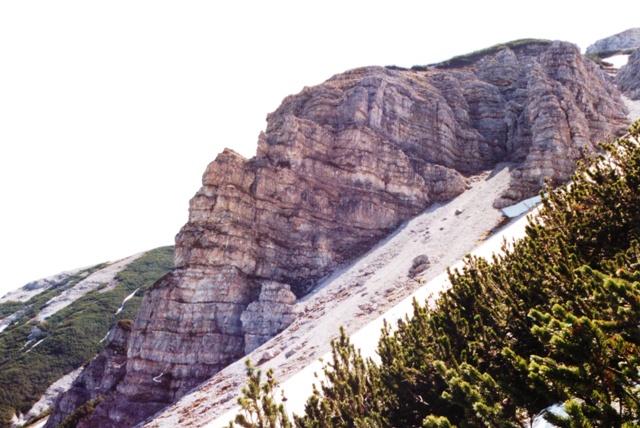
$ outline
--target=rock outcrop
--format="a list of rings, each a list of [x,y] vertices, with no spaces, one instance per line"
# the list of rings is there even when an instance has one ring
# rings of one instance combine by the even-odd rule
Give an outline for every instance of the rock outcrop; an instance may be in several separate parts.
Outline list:
[[[127,358],[127,344],[130,333],[130,326],[121,321],[109,334],[108,343],[103,350],[76,379],[67,392],[57,398],[54,407],[54,411],[47,422],[47,426],[55,427],[61,423],[78,408],[88,401],[103,397],[112,392],[125,375]],[[95,426],[82,421],[76,426],[81,427],[90,427]]]
[[[620,70],[616,76],[615,81],[619,89],[632,100],[640,100],[640,48],[634,51],[629,57],[627,64],[620,68]]]
[[[240,319],[245,333],[245,344],[244,353],[249,354],[278,333],[282,331],[295,320],[294,307],[296,300],[296,296],[290,290],[289,285],[271,281],[263,284],[258,302],[252,302],[242,314]]]
[[[625,31],[597,41],[586,49],[586,54],[612,54],[625,51],[634,50],[640,47],[640,28],[632,28]]]
[[[358,256],[401,224],[436,201],[446,200],[463,192],[468,185],[466,176],[486,170],[503,161],[518,162],[522,167],[513,172],[513,185],[505,200],[516,200],[536,192],[547,178],[557,183],[568,179],[583,149],[594,150],[593,142],[623,132],[627,123],[624,106],[615,87],[593,63],[583,58],[575,46],[564,42],[537,42],[493,52],[462,67],[437,68],[420,71],[368,67],[349,71],[285,99],[280,107],[268,117],[267,131],[259,136],[256,156],[249,160],[227,149],[209,165],[203,177],[203,186],[191,201],[189,220],[176,237],[175,271],[157,282],[147,294],[134,324],[128,344],[126,372],[118,387],[99,405],[87,424],[93,426],[130,427],[150,416],[286,327],[293,317],[289,306],[341,264]],[[56,412],[69,413],[60,405]]]

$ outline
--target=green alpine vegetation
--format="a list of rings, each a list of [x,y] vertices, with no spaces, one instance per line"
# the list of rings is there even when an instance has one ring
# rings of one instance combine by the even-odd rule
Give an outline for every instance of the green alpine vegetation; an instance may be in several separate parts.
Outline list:
[[[303,414],[290,421],[271,418],[265,423],[249,417],[255,410],[246,399],[253,395],[273,412],[273,396],[260,395],[260,379],[253,377],[240,402],[245,417],[235,421],[244,427],[277,427],[289,424],[299,427],[484,427],[530,427],[532,418],[541,414],[558,427],[631,427],[640,425],[640,147],[640,121],[631,126],[630,135],[602,146],[604,154],[584,159],[568,185],[554,191],[547,190],[539,214],[528,222],[525,238],[504,247],[504,253],[489,260],[469,256],[463,269],[449,272],[452,286],[430,307],[414,302],[413,314],[393,325],[386,324],[378,345],[379,363],[362,357],[343,332],[332,344],[333,358],[325,367],[326,378],[308,400]],[[562,403],[567,417],[547,412],[548,407]]]
[[[628,49],[623,49],[609,50],[603,51],[587,54],[588,57],[594,59],[604,59],[616,55],[630,55],[637,49],[633,48],[626,48]]]
[[[411,69],[395,65],[389,65],[385,66],[386,69],[405,71],[409,70],[414,71],[426,71],[431,67],[439,69],[447,69],[463,67],[470,65],[486,56],[497,53],[506,49],[510,49],[514,51],[521,51],[533,45],[550,45],[553,41],[544,39],[529,39],[521,39],[494,45],[490,47],[462,55],[456,56],[448,60],[442,62],[429,65],[415,65],[410,68]],[[591,55],[591,59],[597,62],[595,57]]]
[[[273,374],[273,370],[268,370],[266,374],[266,381],[262,382],[262,371],[254,367],[248,359],[245,362],[248,379],[247,385],[243,390],[243,396],[238,400],[243,409],[247,410],[246,414],[238,414],[234,420],[239,426],[248,427],[291,428],[292,425],[287,415],[283,404],[277,404],[274,395],[276,389],[279,385]],[[234,428],[235,424],[232,421],[227,428]],[[286,401],[283,395],[283,401]]]
[[[117,322],[126,323],[135,318],[145,290],[172,269],[173,247],[163,247],[147,252],[116,275],[117,285],[111,290],[98,289],[85,295],[40,323],[32,319],[49,300],[77,283],[88,275],[107,266],[102,264],[67,279],[25,302],[8,302],[0,305],[0,313],[7,315],[21,310],[20,316],[0,335],[0,428],[11,427],[12,414],[27,412],[53,382],[91,360],[106,344],[100,341]],[[127,301],[122,310],[116,314],[124,299],[137,290],[136,294]],[[27,343],[31,334],[32,342]],[[39,345],[31,347],[40,341]],[[34,338],[34,329],[37,333]]]
[[[507,43],[499,44],[467,54],[456,56],[448,60],[432,65],[437,68],[444,69],[463,67],[471,64],[488,55],[500,52],[506,49],[510,49],[516,51],[527,48],[528,46],[535,45],[548,45],[552,43],[552,41],[544,39],[519,39]]]

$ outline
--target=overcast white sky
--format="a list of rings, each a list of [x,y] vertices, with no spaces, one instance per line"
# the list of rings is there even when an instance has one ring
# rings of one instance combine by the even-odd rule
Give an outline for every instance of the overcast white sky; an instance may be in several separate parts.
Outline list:
[[[254,156],[258,133],[264,129],[266,114],[276,109],[284,97],[348,69],[368,65],[411,65],[432,63],[509,40],[527,37],[568,40],[584,49],[596,40],[639,25],[635,1],[608,1],[592,10],[583,3],[539,0],[535,2],[491,1],[269,1],[220,2],[208,1],[18,1],[0,1],[0,255],[1,265],[0,294],[36,279],[63,271],[118,258],[171,243],[188,216],[188,201],[198,189],[204,168],[226,146],[248,157]]]

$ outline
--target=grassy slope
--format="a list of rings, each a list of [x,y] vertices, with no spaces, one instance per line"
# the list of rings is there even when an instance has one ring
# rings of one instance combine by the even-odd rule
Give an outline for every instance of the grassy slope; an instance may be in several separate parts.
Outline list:
[[[517,50],[525,48],[532,45],[548,45],[552,43],[550,40],[538,39],[521,39],[502,44],[498,44],[490,47],[467,54],[454,57],[450,59],[434,65],[435,67],[444,69],[462,67],[471,64],[488,55],[496,53],[506,49]]]
[[[95,356],[104,345],[100,341],[118,320],[134,318],[142,299],[142,293],[158,279],[168,273],[172,267],[172,247],[163,247],[148,252],[131,264],[116,276],[120,284],[108,292],[92,291],[41,323],[30,321],[48,300],[83,279],[86,275],[76,275],[24,303],[9,302],[0,305],[0,313],[10,313],[18,309],[27,309],[23,315],[0,335],[0,427],[10,426],[9,419],[14,412],[26,413],[49,385],[65,374],[81,366]],[[44,332],[36,340],[45,339],[29,352],[25,352],[35,341],[22,350],[34,325]],[[139,290],[119,314],[115,314],[125,298],[139,288]],[[99,265],[90,269],[92,273],[105,265]]]

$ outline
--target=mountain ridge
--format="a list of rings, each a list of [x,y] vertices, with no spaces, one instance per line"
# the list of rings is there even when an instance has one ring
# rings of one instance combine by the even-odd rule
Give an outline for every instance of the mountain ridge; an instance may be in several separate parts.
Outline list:
[[[587,47],[586,52],[587,55],[592,54],[598,55],[600,57],[611,56],[616,53],[630,53],[640,47],[640,28],[631,28],[619,33],[599,40]]]
[[[0,304],[0,383],[0,426],[22,425],[39,418],[52,406],[60,390],[66,391],[82,366],[92,360],[103,347],[110,328],[120,320],[134,317],[140,304],[142,292],[160,277],[168,272],[171,265],[172,247],[164,247],[135,255],[123,260],[70,271],[30,283],[21,289],[6,295]]]
[[[292,299],[301,299],[322,278],[366,249],[434,201],[450,199],[467,191],[472,177],[493,165],[506,152],[519,166],[511,170],[511,185],[494,204],[501,207],[534,193],[548,177],[560,184],[572,170],[582,148],[595,149],[591,142],[623,128],[625,108],[615,91],[595,65],[581,60],[576,48],[560,42],[543,43],[547,49],[544,66],[508,48],[489,53],[448,74],[428,68],[409,71],[367,67],[342,73],[317,86],[285,99],[280,108],[270,115],[266,133],[260,136],[257,158],[248,160],[227,149],[206,169],[202,188],[192,200],[190,219],[178,237],[176,272],[153,287],[156,294],[177,285],[170,278],[180,278],[178,300],[182,306],[198,291],[189,290],[189,282],[206,273],[212,260],[232,260],[232,270],[217,270],[221,278],[233,279],[227,294],[233,303],[235,287],[250,278],[241,305],[244,309],[234,323],[242,329],[243,353],[249,352],[286,326],[261,321],[271,306],[250,313],[247,309],[259,301],[260,289],[271,287],[283,309],[271,319],[279,319],[291,310]],[[322,201],[290,189],[308,181],[308,174],[317,174],[316,186],[330,196],[332,173],[341,177],[336,183],[352,183],[337,200],[343,211],[328,215]],[[345,238],[348,229],[359,230],[365,241],[352,240],[352,249],[328,246],[327,236],[315,236],[304,229],[304,221],[312,221],[312,229],[321,231],[341,216],[344,224],[338,235]],[[97,419],[85,423],[129,423],[125,413],[139,411],[135,400],[124,406],[112,396],[98,405]],[[426,122],[444,124],[435,138],[402,117],[430,112],[431,106],[414,95],[423,91],[441,103]],[[258,233],[254,225],[243,232],[235,221],[247,225],[261,217],[247,208],[253,203],[247,195],[261,195],[263,217],[275,214],[266,202],[281,210],[281,220],[264,222],[265,231]],[[381,224],[377,213],[349,201],[362,199],[362,194],[371,206],[384,206],[396,199],[408,214],[398,215],[390,208]],[[199,383],[206,375],[179,387],[180,379],[168,381],[176,391],[151,398],[164,406]],[[117,394],[139,394],[137,400],[150,399],[129,371],[129,380],[115,387]],[[266,246],[259,240],[284,227],[302,228],[294,239],[274,240]],[[309,260],[309,249],[286,254],[292,242],[305,245],[307,239],[325,251]],[[142,369],[149,385],[167,387],[165,371]],[[223,232],[232,240],[222,246],[207,235]],[[254,252],[265,248],[276,263],[270,266]],[[358,154],[347,145],[364,143],[376,143]],[[219,226],[208,219],[213,211],[222,209]],[[455,140],[472,143],[462,149],[446,142]],[[127,364],[127,370],[137,366],[127,357],[116,365]],[[403,157],[407,157],[402,168],[388,168]],[[282,188],[268,189],[269,180],[278,182]],[[595,91],[574,83],[590,81]],[[137,322],[132,328],[139,337],[143,327]],[[153,405],[142,411],[152,415],[159,406]],[[517,64],[528,61],[526,71],[518,71]],[[114,408],[120,408],[121,415],[111,419]],[[316,90],[324,84],[331,90],[321,93]],[[381,164],[389,176],[380,178]],[[550,72],[568,66],[570,72]],[[418,109],[406,109],[406,99]],[[120,339],[114,345],[121,346],[130,339]],[[256,171],[269,171],[261,180]],[[565,116],[566,124],[552,119]],[[300,272],[289,277],[292,266]],[[537,103],[522,103],[528,96]],[[308,215],[301,208],[309,202]],[[258,245],[252,248],[251,240],[257,238]],[[529,117],[546,118],[537,123]],[[446,143],[429,146],[428,141]],[[381,226],[373,237],[367,235]],[[518,74],[529,76],[524,82]],[[182,367],[178,371],[199,369]],[[297,169],[304,175],[291,174]],[[317,146],[307,153],[309,145]]]
[[[284,100],[281,106],[268,117],[267,131],[259,136],[257,156],[249,161],[228,150],[207,167],[202,188],[191,201],[189,220],[176,239],[176,270],[154,286],[145,299],[131,332],[126,373],[122,381],[84,424],[106,426],[131,426],[152,415],[252,349],[244,348],[248,337],[256,334],[246,330],[246,308],[257,299],[265,281],[278,281],[281,290],[291,289],[298,300],[322,278],[343,263],[365,251],[399,225],[434,202],[464,192],[468,177],[505,160],[520,163],[511,173],[512,184],[498,205],[534,194],[548,178],[555,184],[567,180],[583,150],[596,150],[592,142],[622,132],[627,123],[625,107],[615,87],[596,65],[583,57],[573,44],[554,41],[547,45],[536,44],[516,51],[505,49],[466,66],[450,70],[403,71],[372,67],[348,71]],[[259,326],[261,341],[279,332],[268,325]]]

